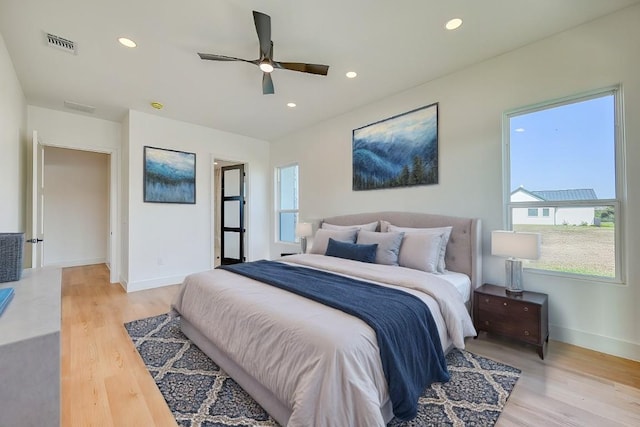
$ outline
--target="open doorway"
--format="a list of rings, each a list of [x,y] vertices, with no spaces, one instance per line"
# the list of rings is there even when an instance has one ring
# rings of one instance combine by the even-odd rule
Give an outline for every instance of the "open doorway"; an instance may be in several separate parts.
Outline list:
[[[60,149],[64,159],[66,153],[95,153],[103,157],[99,158],[106,160],[107,166],[106,172],[102,169],[100,174],[108,176],[105,185],[103,180],[96,191],[102,193],[102,188],[106,188],[106,209],[109,225],[106,232],[107,246],[106,256],[89,259],[85,253],[80,259],[61,261],[54,263],[62,266],[79,265],[104,260],[110,270],[110,283],[117,283],[119,279],[119,269],[118,248],[120,243],[118,222],[119,202],[118,198],[119,162],[118,149],[90,149],[45,143],[40,138],[37,130],[33,130],[31,155],[30,188],[30,203],[27,210],[28,234],[26,241],[32,244],[26,258],[29,266],[34,269],[43,267],[44,255],[46,243],[44,233],[44,200],[47,184],[47,180],[45,176],[45,149]],[[73,194],[71,184],[82,184],[87,181],[85,177],[86,170],[91,170],[91,166],[83,171],[76,171],[71,180],[67,180],[68,186],[63,185],[63,190]],[[67,170],[63,162],[59,162],[49,159],[51,164],[47,166],[50,170]],[[48,227],[53,231],[58,231],[57,226],[55,222]],[[74,212],[84,212],[82,202]],[[46,264],[55,265],[50,257]],[[70,237],[65,235],[63,241]],[[81,160],[80,164],[87,165]]]
[[[43,228],[46,233],[46,241],[43,247],[42,265],[72,266],[105,263],[109,264],[110,196],[110,154],[48,146],[44,146],[43,173],[46,190],[44,194],[42,212]]]
[[[214,164],[214,258],[214,266],[233,264],[246,261],[246,179],[246,164],[239,162],[219,159],[215,159]]]

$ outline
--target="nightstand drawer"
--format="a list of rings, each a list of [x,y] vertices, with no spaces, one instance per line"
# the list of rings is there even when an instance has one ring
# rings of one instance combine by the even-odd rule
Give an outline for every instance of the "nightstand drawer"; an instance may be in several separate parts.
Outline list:
[[[478,322],[478,326],[483,330],[500,334],[509,337],[533,343],[538,343],[540,340],[540,330],[539,325],[535,319],[517,321],[509,320],[498,314],[483,313]]]
[[[510,317],[515,316],[520,319],[528,319],[537,320],[540,307],[541,306],[521,301],[492,296],[487,296],[483,295],[478,297],[478,310],[482,312],[495,313]]]

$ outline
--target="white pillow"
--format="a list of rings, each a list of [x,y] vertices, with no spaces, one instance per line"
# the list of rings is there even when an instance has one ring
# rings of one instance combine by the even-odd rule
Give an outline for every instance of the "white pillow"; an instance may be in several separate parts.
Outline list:
[[[387,232],[404,232],[405,234],[414,233],[428,233],[435,234],[442,233],[441,245],[439,259],[437,268],[437,272],[444,273],[446,268],[445,261],[446,249],[452,230],[452,226],[428,228],[420,228],[398,227],[391,224],[385,221],[382,221],[382,227],[386,226]]]
[[[360,230],[358,233],[356,244],[378,244],[375,261],[376,264],[391,265],[398,265],[398,259],[400,247],[403,239],[404,233],[400,232],[389,232],[385,233]]]
[[[356,237],[358,231],[357,229],[347,230],[338,230],[318,229],[315,235],[312,246],[309,253],[314,254],[319,254],[324,255],[327,249],[329,238],[339,241],[355,243]]]
[[[376,221],[371,223],[358,225],[348,225],[344,226],[331,224],[323,222],[321,227],[322,229],[339,230],[361,230],[372,231],[370,232],[376,231],[378,225],[378,221]]]
[[[437,273],[441,243],[443,239],[443,233],[409,233],[404,235],[399,253],[399,265],[405,267],[432,273]]]

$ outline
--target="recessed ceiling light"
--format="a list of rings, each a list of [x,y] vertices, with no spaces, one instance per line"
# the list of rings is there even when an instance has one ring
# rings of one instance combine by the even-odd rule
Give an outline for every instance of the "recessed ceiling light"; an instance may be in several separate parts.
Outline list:
[[[356,77],[357,77],[357,73],[353,71],[350,71],[346,73],[346,77],[352,79]]]
[[[132,48],[136,47],[137,45],[133,40],[123,37],[122,37],[117,40],[122,44],[122,45],[127,47]]]
[[[290,108],[294,108],[298,105],[297,104],[293,102],[289,102],[288,104],[287,102],[287,106]]]
[[[448,30],[454,30],[458,28],[462,25],[462,19],[458,18],[453,18],[446,23],[445,28]]]
[[[154,108],[158,110],[161,110],[163,108],[163,104],[159,102],[151,102],[150,105]]]
[[[523,128],[517,128],[516,127],[515,132],[525,132],[525,129]]]

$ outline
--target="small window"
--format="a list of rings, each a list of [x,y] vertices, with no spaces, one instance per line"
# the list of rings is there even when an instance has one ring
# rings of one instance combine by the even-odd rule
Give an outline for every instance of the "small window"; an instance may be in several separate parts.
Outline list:
[[[282,242],[296,242],[295,230],[298,219],[298,164],[276,168],[277,192],[277,230],[278,240]]]
[[[622,282],[621,253],[620,237],[622,233],[621,209],[622,163],[617,161],[623,151],[620,127],[616,125],[621,115],[618,98],[618,87],[507,113],[505,123],[508,127],[505,131],[506,177],[505,200],[508,228],[518,231],[539,232],[542,236],[541,258],[527,263],[529,268],[570,275],[593,276],[609,281]]]

